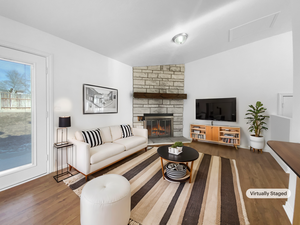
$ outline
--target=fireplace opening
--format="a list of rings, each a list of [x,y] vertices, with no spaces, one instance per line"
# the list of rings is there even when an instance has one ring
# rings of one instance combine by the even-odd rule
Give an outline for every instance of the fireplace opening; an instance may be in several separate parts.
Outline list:
[[[173,135],[173,114],[145,114],[145,121],[144,125],[145,127],[148,131],[148,137],[172,137]]]

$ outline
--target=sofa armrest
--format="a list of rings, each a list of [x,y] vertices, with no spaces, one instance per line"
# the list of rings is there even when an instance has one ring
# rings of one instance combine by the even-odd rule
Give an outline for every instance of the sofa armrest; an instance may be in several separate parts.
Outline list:
[[[146,129],[136,128],[132,128],[133,135],[137,136],[141,136],[146,138],[147,140],[148,138],[148,130]]]
[[[69,138],[69,142],[73,143],[73,149],[72,158],[71,162],[69,162],[70,165],[75,168],[82,173],[86,174],[86,175],[90,173],[90,147],[87,143],[79,141],[74,138]]]

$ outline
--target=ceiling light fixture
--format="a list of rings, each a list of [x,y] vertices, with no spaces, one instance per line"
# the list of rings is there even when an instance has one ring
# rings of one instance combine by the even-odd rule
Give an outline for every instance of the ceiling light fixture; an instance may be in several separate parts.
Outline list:
[[[187,41],[188,36],[189,35],[185,33],[182,33],[178,34],[172,38],[172,41],[177,44],[181,44],[185,43],[186,39]]]

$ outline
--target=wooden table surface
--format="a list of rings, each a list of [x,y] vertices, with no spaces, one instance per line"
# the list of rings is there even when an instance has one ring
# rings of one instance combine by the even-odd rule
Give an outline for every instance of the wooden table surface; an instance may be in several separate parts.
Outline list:
[[[295,143],[278,141],[268,141],[267,143],[274,152],[291,168],[298,177],[300,177],[300,145],[299,143]]]

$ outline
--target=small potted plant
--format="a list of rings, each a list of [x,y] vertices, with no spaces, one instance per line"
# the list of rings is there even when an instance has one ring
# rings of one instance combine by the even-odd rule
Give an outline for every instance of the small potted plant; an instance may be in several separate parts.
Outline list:
[[[175,144],[179,152],[181,152],[183,147],[183,143],[181,142],[175,142],[174,146]]]
[[[177,145],[175,143],[170,147],[169,148],[169,153],[175,153],[177,149]]]
[[[266,118],[269,118],[269,116],[265,115],[264,114],[267,109],[263,107],[263,104],[259,101],[257,101],[255,106],[251,105],[249,105],[250,109],[248,109],[246,114],[244,114],[248,117],[244,118],[248,120],[247,124],[250,124],[248,130],[255,133],[250,135],[250,148],[262,150],[264,146],[264,138],[261,133],[262,133],[262,130],[268,130],[267,125],[265,121]]]
[[[177,154],[182,152],[183,144],[182,142],[176,142],[170,147],[169,148],[169,153],[173,153]]]

